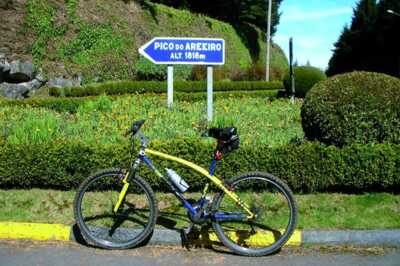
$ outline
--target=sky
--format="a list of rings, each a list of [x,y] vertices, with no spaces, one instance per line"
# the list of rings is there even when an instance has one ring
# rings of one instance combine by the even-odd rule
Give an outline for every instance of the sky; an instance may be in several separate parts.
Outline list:
[[[280,45],[288,56],[289,37],[293,37],[294,47],[294,59],[298,61],[299,65],[306,64],[308,60],[312,65],[320,68],[324,70],[327,68],[329,60],[332,54],[333,45],[338,39],[342,31],[344,26],[350,24],[354,8],[359,0],[284,0],[280,6],[281,17],[277,32],[273,38],[273,41]]]

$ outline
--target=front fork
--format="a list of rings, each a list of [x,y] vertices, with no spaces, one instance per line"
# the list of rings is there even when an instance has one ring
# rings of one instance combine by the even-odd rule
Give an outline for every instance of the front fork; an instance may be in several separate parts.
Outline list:
[[[137,158],[134,163],[130,170],[127,172],[123,180],[122,179],[123,186],[119,194],[117,203],[115,205],[113,209],[114,214],[116,214],[118,211],[126,195],[130,184],[129,182],[131,179],[131,178],[135,176],[136,170],[139,166],[141,161],[139,158]]]

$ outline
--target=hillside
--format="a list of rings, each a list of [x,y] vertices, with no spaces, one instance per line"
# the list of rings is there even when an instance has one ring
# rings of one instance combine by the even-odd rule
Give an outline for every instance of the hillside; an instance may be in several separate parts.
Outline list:
[[[142,1],[116,0],[7,0],[0,5],[0,53],[4,53],[9,59],[16,59],[33,60],[36,66],[41,67],[45,75],[49,77],[61,76],[67,77],[82,76],[84,82],[100,81],[118,79],[165,79],[165,66],[156,66],[138,55],[138,48],[153,37],[161,36],[217,37],[226,39],[227,52],[226,65],[217,70],[217,77],[221,79],[227,78],[234,79],[244,73],[251,64],[252,60],[249,50],[242,41],[231,25],[200,15],[155,4],[148,4]],[[275,46],[273,50],[272,67],[272,73],[275,78],[280,78],[281,73],[287,68],[287,60],[279,47]],[[200,71],[189,66],[178,66],[176,70],[176,77],[186,79]],[[261,52],[265,50],[265,44],[260,37],[253,43],[258,43]],[[260,52],[260,63],[264,61],[265,53]]]

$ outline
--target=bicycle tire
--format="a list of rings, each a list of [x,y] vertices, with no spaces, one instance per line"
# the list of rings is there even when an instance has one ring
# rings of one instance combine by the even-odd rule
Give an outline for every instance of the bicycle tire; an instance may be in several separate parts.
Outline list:
[[[221,242],[232,251],[237,254],[247,256],[262,256],[272,254],[281,248],[288,240],[295,230],[297,219],[297,206],[293,194],[288,186],[279,179],[270,174],[261,172],[252,172],[236,177],[226,182],[229,188],[237,193],[242,200],[250,205],[253,210],[258,212],[259,216],[256,221],[219,221],[215,219],[212,222],[215,233]],[[225,192],[220,192],[215,197],[213,201],[213,212],[227,213],[227,209],[237,210],[242,209],[228,197],[225,197]],[[283,220],[282,216],[286,211],[288,215],[287,222],[278,222]],[[243,182],[249,184],[240,188],[237,186]],[[261,230],[256,231],[253,226],[260,226]],[[283,210],[284,205],[281,204],[287,204],[287,211]],[[252,180],[257,182],[251,184],[247,182]],[[262,211],[260,206],[267,205]],[[246,226],[251,228],[245,231]],[[276,193],[271,189],[276,189]],[[273,228],[275,227],[285,227],[283,228]],[[276,219],[274,224],[273,219]]]
[[[125,173],[118,169],[105,169],[89,177],[81,183],[77,191],[74,202],[74,214],[76,222],[82,235],[87,242],[99,247],[107,249],[126,249],[135,247],[139,245],[147,239],[153,231],[157,217],[157,206],[154,193],[148,183],[138,176],[132,179],[126,196],[118,212],[115,215],[112,210],[117,200]],[[92,207],[87,211],[90,216],[86,217],[83,208],[85,204]],[[140,218],[146,218],[147,223],[144,225]],[[105,206],[103,214],[99,209]],[[139,229],[133,226],[136,222]],[[108,229],[107,223],[109,226],[112,220],[112,225]],[[90,186],[99,181],[98,185]],[[148,216],[142,212],[148,211]],[[114,227],[119,224],[121,228]],[[94,225],[90,223],[94,220]],[[136,205],[143,205],[138,207]]]

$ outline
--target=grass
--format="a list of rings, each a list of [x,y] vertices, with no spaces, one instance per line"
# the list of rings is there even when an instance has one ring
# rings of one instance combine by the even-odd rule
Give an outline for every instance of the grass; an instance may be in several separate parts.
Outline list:
[[[184,10],[180,10],[148,2],[142,5],[138,3],[144,1],[124,1],[90,0],[85,1],[69,0],[56,0],[52,1],[42,0],[28,0],[26,6],[26,20],[16,25],[15,31],[29,32],[33,39],[30,44],[31,49],[26,49],[26,54],[32,55],[35,63],[41,67],[49,77],[79,74],[85,83],[92,82],[96,80],[134,79],[143,77],[154,78],[165,77],[166,67],[155,65],[139,56],[137,50],[147,41],[150,36],[161,36],[214,37],[223,38],[226,42],[226,63],[223,68],[223,78],[233,78],[242,75],[251,64],[252,60],[249,50],[245,45],[239,35],[230,24]],[[281,49],[273,47],[271,65],[272,73],[287,66],[287,61]],[[191,66],[181,66],[176,68],[175,78],[187,79],[191,77]],[[261,34],[257,41],[263,43]],[[10,44],[18,40],[11,39]],[[283,60],[274,60],[281,57]],[[264,58],[261,54],[259,59]]]
[[[371,193],[361,195],[327,194],[296,195],[299,211],[298,229],[377,229],[400,228],[400,195],[396,195],[384,193]],[[0,190],[0,221],[35,222],[73,224],[74,220],[72,207],[75,191],[63,191],[32,189],[30,190]],[[158,227],[170,227],[169,223],[178,228],[184,227],[189,223],[185,213],[185,209],[181,207],[173,195],[157,193],[158,205],[160,212]],[[199,198],[199,194],[193,194],[187,193],[187,197]]]
[[[181,137],[198,138],[206,126],[237,126],[243,145],[264,144],[274,147],[287,144],[294,139],[303,139],[300,114],[301,100],[292,105],[285,99],[271,101],[264,98],[238,97],[228,97],[215,100],[214,108],[215,119],[211,125],[207,125],[205,118],[206,112],[206,101],[198,101],[192,102],[182,101],[176,102],[172,110],[167,109],[165,95],[144,97],[133,95],[110,100],[107,96],[101,96],[92,101],[86,102],[78,108],[77,112],[73,114],[41,108],[10,106],[0,107],[0,139],[14,144],[55,142],[68,139],[73,139],[91,144],[100,143],[104,144],[126,142],[122,135],[134,120],[147,119],[143,132],[151,139],[164,140]]]

